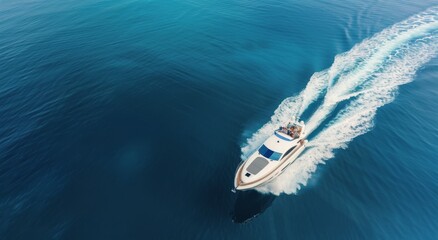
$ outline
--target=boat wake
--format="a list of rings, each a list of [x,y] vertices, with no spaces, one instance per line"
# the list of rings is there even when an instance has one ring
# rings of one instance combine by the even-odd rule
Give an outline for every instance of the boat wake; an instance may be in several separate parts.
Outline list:
[[[346,148],[348,143],[356,137],[369,131],[373,126],[373,120],[378,108],[392,101],[400,85],[405,84],[412,81],[417,70],[435,56],[438,52],[438,7],[432,7],[390,27],[354,46],[350,51],[337,55],[331,67],[313,75],[304,90],[297,95],[284,100],[275,111],[269,122],[264,125],[250,137],[242,148],[242,159],[245,159],[270,136],[277,127],[287,122],[291,116],[301,116],[313,102],[316,108],[306,123],[307,129],[306,134],[310,137],[307,149],[284,173],[270,183],[257,189],[259,192],[277,194],[284,193],[289,194],[296,193],[301,186],[305,186],[312,173],[316,170],[317,165],[328,159],[333,158],[335,149]],[[322,130],[315,134],[311,134],[317,128]]]

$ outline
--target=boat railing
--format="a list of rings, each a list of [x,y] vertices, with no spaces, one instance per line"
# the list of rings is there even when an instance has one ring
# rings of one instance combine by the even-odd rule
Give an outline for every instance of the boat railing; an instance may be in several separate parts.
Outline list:
[[[241,166],[245,161],[243,160],[242,159],[235,170],[235,174],[236,174]]]

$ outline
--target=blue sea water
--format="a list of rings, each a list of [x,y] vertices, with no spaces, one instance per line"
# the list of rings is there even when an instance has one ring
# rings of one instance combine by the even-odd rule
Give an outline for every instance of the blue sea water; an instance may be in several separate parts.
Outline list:
[[[438,239],[438,86],[436,82],[438,75],[438,12],[435,1],[290,1],[268,0],[250,1],[148,0],[91,0],[77,1],[8,0],[0,2],[0,239]],[[286,116],[297,112],[312,128],[308,149],[291,170],[269,186],[258,191],[231,193],[236,165]]]

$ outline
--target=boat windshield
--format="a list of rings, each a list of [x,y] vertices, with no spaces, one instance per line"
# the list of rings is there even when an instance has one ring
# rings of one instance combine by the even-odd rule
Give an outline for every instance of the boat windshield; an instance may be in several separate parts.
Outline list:
[[[282,154],[271,150],[264,145],[262,145],[258,151],[263,156],[272,160],[279,160]]]

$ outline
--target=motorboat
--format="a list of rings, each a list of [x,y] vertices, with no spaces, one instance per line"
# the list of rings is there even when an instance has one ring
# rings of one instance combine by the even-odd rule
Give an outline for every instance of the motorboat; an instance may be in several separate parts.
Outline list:
[[[249,190],[266,184],[274,179],[282,173],[288,166],[292,165],[297,158],[303,151],[308,141],[305,138],[305,124],[297,118],[293,117],[289,123],[285,126],[280,127],[253,153],[244,161],[241,162],[237,168],[234,181],[235,190]]]

